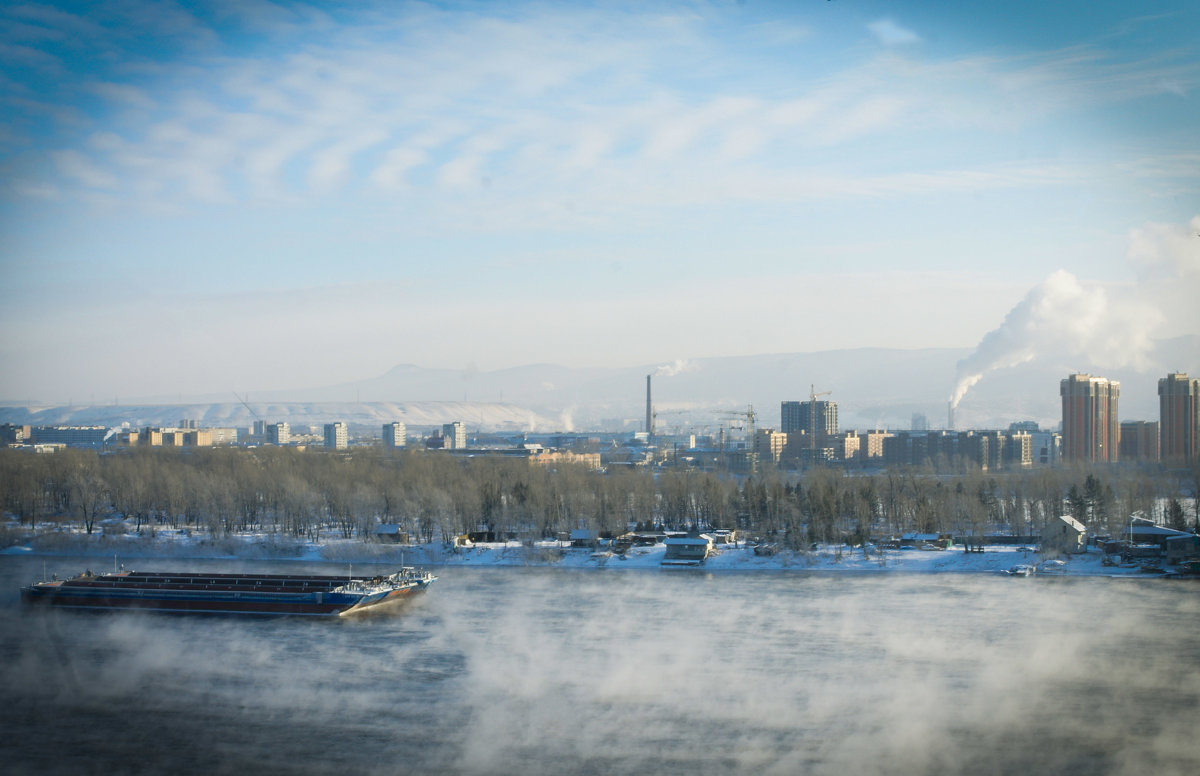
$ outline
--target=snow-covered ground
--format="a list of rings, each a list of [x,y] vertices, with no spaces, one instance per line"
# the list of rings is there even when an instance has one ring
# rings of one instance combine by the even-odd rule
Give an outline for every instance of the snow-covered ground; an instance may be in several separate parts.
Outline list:
[[[1057,561],[1044,561],[1038,552],[1005,546],[987,546],[984,552],[966,552],[960,548],[945,550],[865,550],[843,546],[826,546],[807,552],[780,551],[771,556],[757,556],[751,548],[727,546],[718,550],[704,562],[702,569],[713,572],[796,571],[802,572],[897,573],[983,573],[998,574],[1020,565],[1036,566],[1040,574],[1066,576],[1147,575],[1138,569],[1103,565],[1103,554],[1097,550]],[[517,545],[487,544],[442,554],[437,561],[444,565],[482,566],[519,565],[550,565],[564,568],[659,569],[665,554],[665,546],[633,548],[623,556],[580,549],[558,549],[552,543],[530,551]]]
[[[257,534],[216,539],[199,532],[160,530],[152,537],[129,534],[88,536],[70,532],[46,533],[0,551],[0,555],[73,556],[114,557],[124,560],[188,559],[296,560],[310,562],[399,564],[433,566],[480,567],[523,566],[611,570],[660,569],[666,546],[634,547],[623,555],[570,547],[547,541],[528,547],[515,542],[478,544],[463,548],[450,548],[441,543],[403,546],[324,537],[317,543]],[[1040,575],[1077,576],[1148,576],[1136,567],[1105,566],[1099,550],[1046,562],[1034,549],[989,545],[984,552],[966,552],[961,548],[937,550],[858,548],[830,545],[806,552],[782,550],[771,556],[756,555],[747,545],[724,545],[701,566],[708,572],[988,573],[996,575],[1017,566],[1036,566]]]

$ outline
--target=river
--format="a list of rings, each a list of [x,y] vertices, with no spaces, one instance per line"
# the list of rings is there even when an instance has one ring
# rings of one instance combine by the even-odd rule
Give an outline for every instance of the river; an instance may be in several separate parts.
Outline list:
[[[579,571],[444,568],[428,594],[394,615],[335,621],[48,612],[23,610],[16,589],[46,573],[72,574],[97,561],[0,556],[0,760],[9,774],[443,774],[728,774],[1200,774],[1196,711],[1200,706],[1200,584],[1185,581],[1009,578],[959,574],[830,574]],[[329,565],[141,561],[140,568],[330,572]]]

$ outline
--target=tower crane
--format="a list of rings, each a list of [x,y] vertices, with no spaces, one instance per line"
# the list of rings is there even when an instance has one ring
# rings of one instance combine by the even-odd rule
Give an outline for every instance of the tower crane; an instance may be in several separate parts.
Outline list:
[[[262,420],[258,415],[248,403],[246,399],[239,395],[235,390],[234,394],[236,398],[238,398],[241,403],[250,413],[255,420]]]
[[[815,385],[810,384],[809,420],[810,450],[810,466],[815,460],[815,455],[817,436],[817,398],[821,396],[827,396],[832,394],[832,391],[815,392]],[[824,429],[822,429],[822,436],[824,436]]]
[[[672,415],[682,415],[691,414],[694,410],[686,409],[676,409],[660,410],[656,407],[652,409],[651,416],[651,428],[657,428],[657,420],[659,416]]]
[[[722,416],[729,419],[737,418],[746,420],[748,425],[749,441],[747,445],[747,453],[750,471],[752,475],[757,473],[757,453],[755,449],[756,442],[755,423],[757,416],[752,405],[747,405],[746,411],[737,411],[721,410]]]

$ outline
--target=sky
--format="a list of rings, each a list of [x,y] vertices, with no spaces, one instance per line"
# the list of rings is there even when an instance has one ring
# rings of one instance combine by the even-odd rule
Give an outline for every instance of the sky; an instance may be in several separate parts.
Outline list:
[[[159,2],[122,0],[99,3],[2,3],[0,15],[0,399],[55,401],[317,386],[376,376],[399,364],[482,371],[542,362],[574,366],[631,366],[705,357],[869,347],[978,347],[961,379],[1026,358],[1029,342],[1052,330],[1046,310],[1089,309],[1090,323],[1055,346],[1113,350],[1110,329],[1136,350],[1155,338],[1200,332],[1200,85],[1200,7],[1193,2],[791,2],[419,3]]]

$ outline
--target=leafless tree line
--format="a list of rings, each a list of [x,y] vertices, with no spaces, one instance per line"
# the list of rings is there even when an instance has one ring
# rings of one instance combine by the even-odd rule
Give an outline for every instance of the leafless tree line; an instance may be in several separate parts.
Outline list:
[[[487,457],[461,458],[424,451],[355,450],[347,454],[272,448],[214,448],[179,451],[137,449],[108,453],[67,449],[48,456],[0,450],[0,505],[29,531],[71,521],[89,534],[101,528],[149,533],[166,528],[206,531],[216,537],[253,532],[311,540],[330,535],[371,540],[379,523],[395,523],[419,542],[429,543],[476,530],[529,542],[581,528],[615,536],[634,526],[644,529],[735,528],[791,547],[917,532],[979,536],[994,534],[1037,535],[1049,518],[1072,513],[1094,533],[1119,535],[1133,513],[1193,531],[1200,522],[1200,466],[1181,471],[1154,467],[1047,467],[1015,472],[962,471],[951,476],[911,467],[876,473],[847,473],[835,468],[815,468],[798,477],[770,470],[750,478],[684,470],[612,469],[604,473],[566,464],[551,469],[520,460]]]

